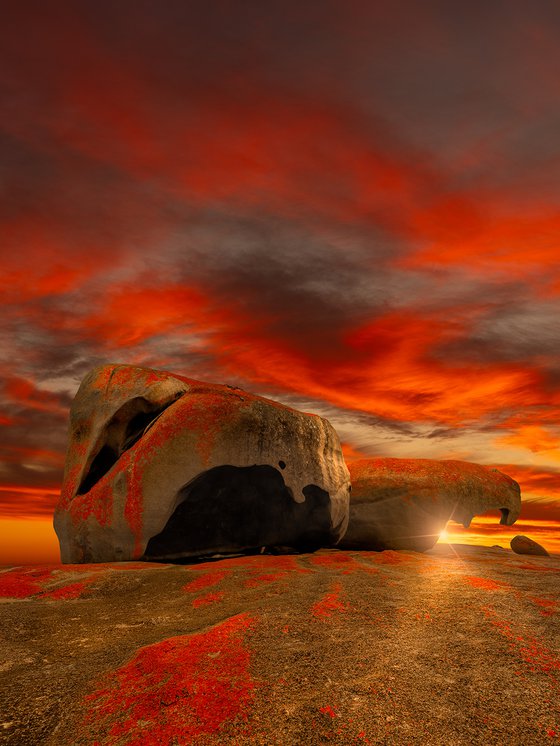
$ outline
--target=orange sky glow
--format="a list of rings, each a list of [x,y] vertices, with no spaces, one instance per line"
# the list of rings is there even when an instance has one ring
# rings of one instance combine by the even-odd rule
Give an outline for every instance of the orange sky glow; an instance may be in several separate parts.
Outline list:
[[[375,2],[346,12],[340,3],[325,2],[319,15],[307,4],[269,2],[256,13],[246,6],[216,11],[202,3],[79,3],[27,1],[11,8],[0,30],[0,311],[0,564],[59,561],[51,518],[62,480],[69,407],[82,377],[96,364],[122,362],[169,370],[196,379],[229,383],[328,418],[339,432],[347,460],[372,456],[466,460],[496,466],[520,482],[524,506],[516,526],[499,526],[498,517],[478,516],[468,530],[450,523],[448,541],[507,545],[515,533],[525,533],[560,554],[560,205],[558,19],[544,4],[533,10],[530,25],[519,1],[510,4],[506,18],[493,7],[406,2],[406,13]]]

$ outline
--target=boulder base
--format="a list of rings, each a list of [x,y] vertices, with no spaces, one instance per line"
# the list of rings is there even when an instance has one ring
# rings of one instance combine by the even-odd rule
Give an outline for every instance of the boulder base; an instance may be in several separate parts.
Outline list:
[[[494,468],[466,462],[417,459],[376,458],[356,461],[349,465],[352,484],[348,530],[338,546],[342,548],[379,550],[391,549],[428,550],[435,544],[450,519],[468,527],[473,516],[491,510],[501,510],[501,524],[512,525],[519,516],[521,504],[519,485],[511,478]]]
[[[165,560],[202,555],[251,551],[270,545],[291,546],[306,551],[333,544],[343,535],[347,525],[350,482],[338,436],[328,421],[230,386],[205,383],[164,372],[125,365],[108,365],[95,369],[83,380],[71,408],[69,444],[61,497],[55,511],[54,524],[60,544],[63,563],[123,561],[143,558]]]

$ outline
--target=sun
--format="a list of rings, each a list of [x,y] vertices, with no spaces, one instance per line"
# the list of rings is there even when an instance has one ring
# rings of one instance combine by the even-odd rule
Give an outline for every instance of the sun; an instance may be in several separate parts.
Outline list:
[[[445,528],[444,530],[441,531],[439,535],[439,541],[446,542],[448,539],[448,533]]]

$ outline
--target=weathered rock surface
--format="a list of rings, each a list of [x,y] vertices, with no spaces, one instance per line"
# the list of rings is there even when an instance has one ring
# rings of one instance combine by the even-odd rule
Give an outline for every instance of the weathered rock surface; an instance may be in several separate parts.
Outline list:
[[[125,563],[0,569],[0,698],[2,713],[0,743],[7,746],[120,746],[131,744],[167,746],[467,746],[540,746],[557,744],[560,731],[560,557],[531,558],[474,547],[439,544],[427,553],[322,550],[290,557],[246,556],[188,565]]]
[[[516,535],[510,542],[510,546],[515,553],[520,554],[538,556],[549,556],[548,552],[545,548],[535,541],[524,535]]]
[[[165,372],[124,365],[106,365],[92,371],[82,383],[72,405],[68,449],[61,497],[55,512],[54,524],[60,543],[63,563],[122,561],[142,558],[165,559],[257,549],[269,545],[286,545],[308,550],[335,543],[347,528],[350,481],[337,434],[328,421],[229,386],[205,383]]]
[[[468,462],[419,459],[376,458],[360,460],[350,464],[352,487],[348,529],[338,546],[345,548],[381,550],[386,549],[406,549],[425,551],[434,545],[449,519],[468,527],[474,515],[496,509],[502,512],[500,524],[512,525],[519,516],[521,505],[519,484],[496,469]]]

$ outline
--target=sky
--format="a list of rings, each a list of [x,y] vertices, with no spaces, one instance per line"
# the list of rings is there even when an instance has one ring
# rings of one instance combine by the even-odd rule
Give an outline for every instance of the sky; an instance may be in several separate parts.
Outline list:
[[[475,519],[469,531],[450,523],[447,531],[458,541],[507,546],[515,533],[526,533],[555,553],[560,547],[560,5],[551,1],[398,2],[236,0],[7,1],[0,29],[0,564],[59,560],[51,516],[61,484],[70,403],[84,374],[99,363],[120,362],[164,369],[197,379],[232,384],[328,418],[338,431],[348,460],[371,456],[469,460],[498,467],[521,483],[524,510],[515,527],[499,526],[499,513]]]

